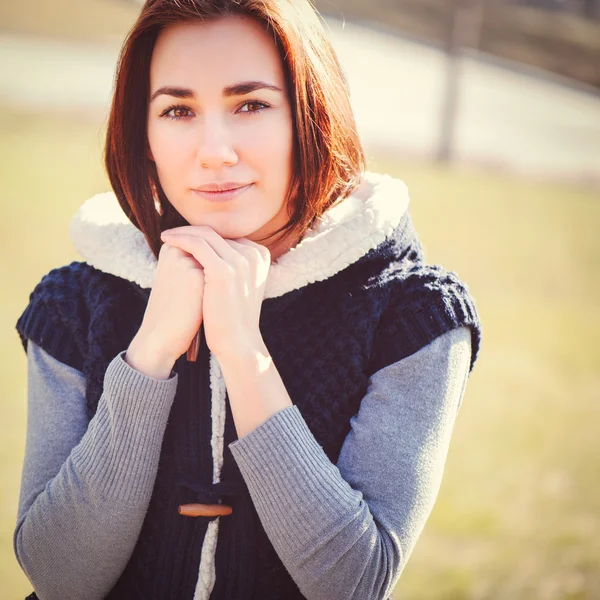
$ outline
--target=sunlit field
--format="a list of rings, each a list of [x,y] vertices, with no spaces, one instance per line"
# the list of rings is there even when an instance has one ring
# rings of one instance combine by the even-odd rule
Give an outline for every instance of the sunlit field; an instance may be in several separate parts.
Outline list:
[[[600,349],[599,267],[600,263],[600,193],[415,163],[389,157],[370,157],[370,167],[405,179],[411,192],[411,213],[426,250],[427,260],[455,271],[469,285],[483,321],[483,345],[459,414],[439,499],[396,589],[396,599],[590,599],[600,597],[600,486],[598,479],[600,448]],[[2,320],[2,398],[0,413],[0,578],[5,598],[22,598],[32,590],[13,557],[12,536],[15,523],[26,426],[26,359],[14,326],[33,287],[48,270],[78,258],[68,238],[68,221],[80,203],[92,194],[109,189],[101,164],[103,125],[81,115],[42,115],[19,113],[5,107],[0,110],[0,176],[4,219],[1,266],[4,285]]]

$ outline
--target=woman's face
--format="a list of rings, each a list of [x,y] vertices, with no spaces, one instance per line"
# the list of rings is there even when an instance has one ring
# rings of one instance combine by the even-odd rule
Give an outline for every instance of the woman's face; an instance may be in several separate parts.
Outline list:
[[[179,24],[165,28],[159,35],[152,56],[150,70],[150,100],[147,127],[151,158],[155,163],[161,186],[172,205],[192,225],[208,225],[225,238],[245,237],[254,240],[266,236],[288,222],[287,208],[284,204],[292,171],[293,123],[281,59],[274,41],[258,22],[242,17],[228,17],[214,21]],[[228,194],[214,191],[223,188],[242,188]]]

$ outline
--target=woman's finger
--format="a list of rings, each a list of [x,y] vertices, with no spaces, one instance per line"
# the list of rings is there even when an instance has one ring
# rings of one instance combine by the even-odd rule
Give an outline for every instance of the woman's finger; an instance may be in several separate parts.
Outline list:
[[[253,246],[248,245],[243,243],[239,240],[226,239],[227,244],[231,246],[234,250],[245,257],[250,263],[255,263],[257,259],[257,249]]]
[[[166,236],[165,243],[178,248],[192,255],[200,264],[204,270],[205,276],[210,274],[212,278],[216,274],[225,273],[225,266],[229,264],[220,257],[206,239],[201,237],[184,234],[178,235]],[[230,248],[232,252],[236,251]]]
[[[259,252],[263,259],[271,263],[271,254],[268,248],[264,246],[246,238],[236,238],[228,241],[240,244],[245,247],[254,249],[255,251]]]
[[[163,231],[160,238],[168,242],[175,240],[183,236],[193,239],[204,239],[221,259],[231,264],[235,264],[235,262],[240,260],[240,256],[215,230],[208,226],[184,226]]]

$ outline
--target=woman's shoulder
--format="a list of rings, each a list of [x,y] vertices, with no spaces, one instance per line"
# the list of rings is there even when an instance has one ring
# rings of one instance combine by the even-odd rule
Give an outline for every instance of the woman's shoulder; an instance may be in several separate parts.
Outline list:
[[[469,285],[456,271],[439,264],[430,263],[423,261],[391,264],[387,271],[382,272],[386,284],[393,290],[394,294],[413,295],[420,295],[423,291],[431,293],[435,292],[448,294],[457,293],[464,296],[471,296]]]
[[[54,268],[42,276],[41,280],[35,285],[29,297],[29,304],[50,304],[60,309],[61,305],[72,305],[77,302],[88,307],[104,299],[109,295],[119,294],[134,287],[140,289],[136,284],[101,270],[83,261],[74,261],[66,265]]]
[[[46,317],[54,321],[61,320],[69,320],[81,315],[82,310],[89,308],[91,298],[97,297],[98,286],[106,286],[106,274],[93,267],[85,262],[74,261],[66,265],[54,268],[42,276],[29,295],[29,301],[25,313],[42,311]]]
[[[460,328],[467,328],[471,333],[471,346],[472,352],[470,370],[472,370],[479,354],[482,327],[475,299],[469,286],[456,272],[441,265],[421,262],[391,270],[384,275],[382,280],[388,289],[388,302],[379,322],[377,344],[374,351],[372,369],[376,370],[416,352],[447,332]]]
[[[81,370],[88,336],[89,324],[97,311],[107,304],[115,304],[114,297],[120,293],[121,288],[125,289],[129,283],[99,270],[84,262],[74,261],[69,264],[54,268],[47,272],[35,286],[29,296],[29,301],[18,320],[16,325],[24,350],[27,351],[27,340],[30,339],[52,356],[76,369]]]
[[[100,270],[84,261],[73,261],[68,264],[53,268],[41,277],[40,281],[35,285],[30,295],[30,300],[40,297],[60,298],[74,294],[78,295],[85,294],[91,286],[115,284],[121,283],[126,284],[131,283],[125,281],[120,278]]]

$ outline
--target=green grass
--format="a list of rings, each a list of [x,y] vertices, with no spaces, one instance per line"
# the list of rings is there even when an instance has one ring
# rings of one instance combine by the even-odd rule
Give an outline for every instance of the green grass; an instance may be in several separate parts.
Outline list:
[[[396,597],[418,600],[458,599],[590,599],[600,597],[600,486],[597,482],[600,410],[599,291],[600,239],[596,231],[600,216],[600,195],[596,192],[386,158],[372,161],[370,166],[404,178],[411,192],[411,212],[430,261],[455,271],[470,286],[483,322],[483,344],[479,361],[469,381],[453,437],[442,487],[432,514],[397,586]],[[83,199],[109,188],[101,166],[102,125],[77,116],[29,114],[0,110],[0,164],[5,222],[1,268],[6,291],[1,326],[4,373],[0,417],[0,559],[0,579],[6,599],[24,597],[31,589],[13,557],[12,544],[26,431],[26,360],[14,326],[35,283],[50,269],[77,258],[68,238],[68,221]]]

